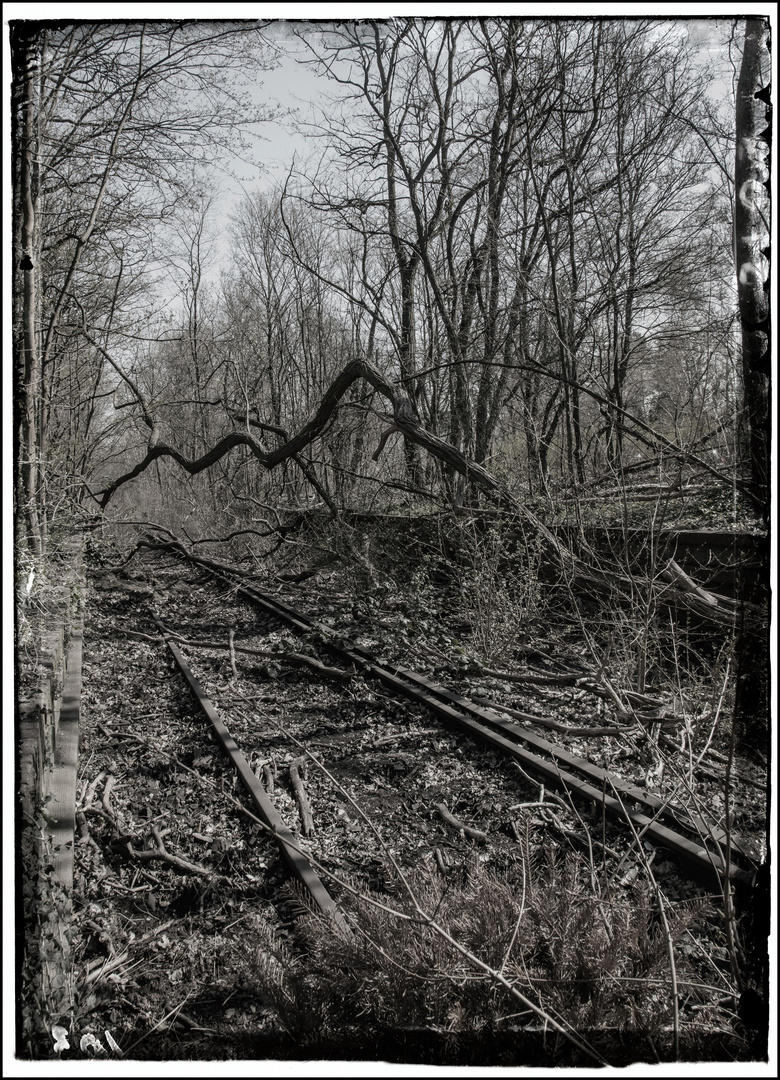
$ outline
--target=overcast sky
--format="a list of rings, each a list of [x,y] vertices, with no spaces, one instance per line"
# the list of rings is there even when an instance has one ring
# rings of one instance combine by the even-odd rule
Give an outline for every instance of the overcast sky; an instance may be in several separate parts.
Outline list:
[[[221,269],[230,266],[229,216],[244,193],[270,189],[283,181],[294,159],[300,167],[317,147],[297,131],[297,121],[315,119],[316,110],[335,89],[335,83],[316,75],[312,68],[296,62],[308,53],[293,31],[306,30],[305,18],[315,16],[312,32],[323,29],[323,21],[410,14],[475,15],[471,5],[391,5],[349,4],[335,5],[223,4],[218,7],[198,3],[186,5],[186,14],[198,18],[229,17],[273,19],[267,33],[279,51],[277,68],[265,73],[253,96],[258,105],[279,105],[280,119],[254,126],[251,142],[255,164],[238,160],[225,160],[212,176],[216,195],[211,229],[214,239],[214,262],[208,277],[217,283]],[[714,49],[722,51],[722,42],[735,15],[771,7],[763,4],[649,5],[631,5],[631,16],[666,16],[683,16],[678,21],[681,31],[689,33],[705,58]],[[116,18],[117,10],[114,4],[5,4],[3,18],[82,18],[90,20]],[[550,7],[530,4],[491,5],[490,14],[521,14],[528,17],[549,15]],[[123,18],[158,18],[171,12],[157,4],[129,4],[121,6]],[[559,5],[554,12],[616,17],[616,6],[592,4],[584,12],[583,5]],[[722,55],[724,78],[715,91],[730,95],[731,69],[727,56]],[[721,16],[717,18],[702,18],[702,13]]]
[[[215,178],[218,195],[212,226],[214,238],[214,263],[208,278],[217,283],[221,269],[227,269],[230,261],[229,228],[230,214],[243,194],[260,190],[267,191],[285,180],[294,159],[298,169],[318,148],[298,130],[298,122],[317,119],[317,111],[338,88],[334,82],[316,74],[311,66],[298,63],[310,54],[298,35],[307,30],[305,22],[280,19],[268,29],[267,35],[279,50],[277,68],[265,73],[253,97],[258,105],[279,106],[280,119],[254,126],[253,151],[262,168],[237,160],[225,163],[225,170]],[[689,34],[694,45],[700,49],[703,61],[716,56],[723,73],[723,78],[713,85],[713,95],[731,98],[739,59],[738,52],[730,59],[723,46],[733,22],[733,8],[731,18],[682,18],[677,21],[681,34]],[[324,27],[320,21],[311,26],[312,36]],[[360,5],[361,14],[369,14],[370,5]],[[529,14],[527,6],[523,5],[522,14]],[[652,13],[659,14],[657,6]]]

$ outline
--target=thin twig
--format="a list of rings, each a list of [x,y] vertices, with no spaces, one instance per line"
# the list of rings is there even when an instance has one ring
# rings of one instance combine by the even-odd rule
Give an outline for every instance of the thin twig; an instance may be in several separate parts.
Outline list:
[[[526,877],[525,858],[521,856],[522,886],[520,908],[511,939],[507,948],[501,965],[500,972],[503,973],[512,951],[519,929],[524,912],[526,896]]]
[[[727,660],[725,676],[708,736],[704,746],[691,768],[690,778],[693,783],[693,776],[696,769],[700,766],[701,762],[708,750],[713,739],[722,707],[730,675],[731,655]]]
[[[125,1057],[158,1028],[170,1018],[179,1012],[183,1007],[186,1002],[193,994],[195,990],[190,990],[182,1001],[165,1015],[150,1029],[138,1039],[128,1048],[124,1051]]]
[[[730,880],[730,872],[732,852],[731,772],[735,748],[735,724],[732,720],[730,735],[728,759],[724,781],[724,804],[726,841],[724,862],[725,866],[722,882],[727,945],[732,972],[736,985],[742,990],[743,984],[737,950],[737,934],[733,901],[733,892]]]

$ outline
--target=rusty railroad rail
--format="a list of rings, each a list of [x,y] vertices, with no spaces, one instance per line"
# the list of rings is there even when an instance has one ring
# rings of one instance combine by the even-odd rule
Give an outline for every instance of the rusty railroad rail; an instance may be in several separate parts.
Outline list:
[[[751,885],[756,867],[753,859],[720,829],[698,816],[622,779],[543,738],[493,709],[479,705],[409,669],[380,662],[363,648],[347,643],[331,628],[255,588],[188,555],[184,556],[240,595],[301,634],[319,632],[327,648],[347,664],[378,681],[394,693],[425,705],[448,725],[506,755],[551,786],[598,809],[617,823],[632,826],[640,835],[673,853],[693,876],[721,886],[725,878],[742,887]],[[235,743],[190,671],[184,672],[194,694],[210,718],[226,750],[263,818],[273,828],[284,830],[263,805],[271,803],[240,752],[232,752]],[[309,864],[315,881],[313,890],[295,868],[301,853],[284,844],[285,832],[279,830],[279,841],[288,862],[323,910],[332,911],[334,904]],[[167,641],[180,666],[185,663],[176,645]]]
[[[313,902],[320,911],[332,918],[342,935],[351,933],[335,901],[328,892],[297,839],[282,818],[243,754],[225,723],[191,670],[177,644],[171,640],[168,630],[160,620],[155,619],[169,650],[203,712],[210,722],[220,744],[250,797],[258,816],[273,835],[292,874],[308,892]]]

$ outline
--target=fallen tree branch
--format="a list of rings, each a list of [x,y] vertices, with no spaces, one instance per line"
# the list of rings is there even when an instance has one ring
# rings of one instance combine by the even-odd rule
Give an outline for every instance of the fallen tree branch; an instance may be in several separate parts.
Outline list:
[[[378,461],[389,437],[395,433],[400,433],[401,429],[397,425],[393,424],[383,432],[376,450],[372,456],[372,461]]]
[[[430,728],[428,729],[409,731],[403,731],[379,738],[372,743],[372,746],[376,748],[402,740],[402,739],[413,738],[417,739],[427,735],[442,735],[442,728]]]
[[[82,804],[82,809],[88,809],[91,805],[98,787],[103,781],[106,775],[105,771],[101,771],[93,780],[89,785],[84,794]]]
[[[608,735],[619,736],[631,733],[636,734],[638,729],[636,724],[621,726],[617,725],[586,727],[572,726],[549,718],[523,712],[505,705],[496,703],[480,697],[479,702],[494,710],[506,713],[512,717],[570,735]]]
[[[112,828],[117,835],[121,836],[122,834],[118,824],[114,816],[95,806],[84,807],[83,814],[90,814],[99,817],[107,822]]]
[[[440,873],[444,876],[448,875],[450,868],[448,864],[445,861],[441,851],[437,846],[434,850],[435,859]]]
[[[102,800],[102,804],[106,813],[111,820],[115,820],[114,812],[110,800],[111,792],[116,782],[116,776],[113,774],[109,774],[106,780]]]
[[[570,685],[596,696],[612,700],[612,696],[602,687],[598,685],[598,675],[579,672],[565,672],[558,674],[537,674],[533,672],[504,672],[483,667],[480,669],[482,675],[502,681],[509,681],[524,684],[547,686],[561,686]],[[663,703],[649,695],[624,689],[623,695],[627,701],[636,706],[660,707]]]
[[[736,612],[739,606],[738,602],[725,597],[716,598],[696,583],[679,565],[675,560],[671,559],[664,570],[659,574],[662,579],[671,583],[683,592],[693,594],[704,603],[712,607],[721,602],[732,606],[732,610]]]
[[[130,838],[125,845],[125,849],[134,860],[153,860],[162,861],[182,871],[208,877],[211,871],[202,866],[190,862],[167,851],[162,839],[162,832],[152,825],[152,834],[157,846],[157,848],[139,851],[133,848]]]
[[[88,984],[97,980],[123,966],[129,958],[129,951],[124,952],[110,960],[101,963],[101,962],[86,974],[84,981]]]
[[[292,786],[299,806],[303,835],[313,835],[314,827],[310,804],[300,775],[300,768],[306,761],[306,757],[300,757],[291,762],[289,769]]]
[[[194,641],[169,632],[167,639],[189,647],[227,651],[232,652],[234,666],[234,654],[239,653],[275,661],[285,661],[295,665],[308,667],[323,676],[345,682],[352,678],[352,672],[330,666],[312,657],[296,652],[277,652],[236,645],[224,644],[220,642]],[[123,632],[134,638],[159,644],[164,644],[166,639],[158,636],[149,635],[127,629]]]
[[[462,832],[471,839],[481,843],[486,843],[488,838],[486,833],[467,825],[452,815],[443,803],[439,803],[435,805],[441,817],[446,823]]]
[[[240,536],[247,535],[252,535],[262,539],[266,539],[272,536],[277,536],[283,541],[287,533],[297,530],[303,520],[303,515],[299,513],[292,523],[285,525],[280,523],[275,526],[270,525],[268,530],[264,532],[248,527],[237,529],[226,535],[193,539],[187,534],[192,547],[205,544],[217,545],[227,543]],[[146,528],[156,530],[167,535],[172,541],[179,542],[178,537],[170,529],[151,521],[131,519],[112,520],[114,526],[142,526]],[[134,557],[141,550],[149,545],[142,540],[137,542],[120,563],[103,568],[103,573],[115,573],[123,569]],[[236,573],[243,573],[237,569]]]
[[[84,810],[77,810],[75,816],[75,821],[79,828],[79,839],[77,842],[79,845],[90,844],[97,850],[99,850],[99,846],[90,833]]]
[[[210,467],[236,447],[246,447],[265,469],[270,470],[290,459],[297,459],[302,450],[320,436],[336,413],[345,394],[356,381],[363,379],[393,405],[392,426],[407,439],[450,467],[469,483],[476,484],[500,506],[511,511],[529,524],[573,585],[611,594],[621,594],[629,603],[640,582],[629,577],[617,567],[607,568],[587,564],[577,556],[494,476],[455,447],[423,427],[417,419],[407,394],[387,380],[374,366],[360,358],[350,361],[326,390],[313,417],[299,432],[272,451],[266,451],[245,431],[232,431],[198,459],[188,459],[173,447],[160,443],[149,446],[143,459],[94,496],[103,509],[118,489],[141,474],[153,463],[164,457],[170,457],[191,476]],[[673,574],[663,597],[665,603],[686,607],[707,618],[731,622],[739,605],[698,587],[691,591],[684,580]]]

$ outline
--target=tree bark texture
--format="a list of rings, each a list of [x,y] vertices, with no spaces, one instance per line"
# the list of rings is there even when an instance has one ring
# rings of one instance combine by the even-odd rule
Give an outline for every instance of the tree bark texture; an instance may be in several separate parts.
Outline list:
[[[770,365],[770,333],[768,279],[765,286],[763,241],[769,242],[761,223],[765,169],[763,161],[767,148],[764,138],[766,112],[758,92],[761,79],[761,54],[765,29],[764,20],[754,18],[746,20],[742,63],[737,88],[734,229],[734,241],[742,340],[742,365],[745,413],[748,426],[751,491],[756,501],[763,506],[765,521],[768,517]],[[739,738],[753,745],[765,747],[769,714],[768,680],[769,662],[769,638],[751,634],[741,622],[738,627],[735,723]],[[764,569],[768,569],[768,558],[764,558]]]
[[[737,89],[734,226],[735,255],[742,337],[742,368],[748,431],[752,491],[757,498],[765,500],[768,492],[770,340],[768,280],[765,286],[763,243],[769,241],[761,221],[765,169],[763,160],[768,148],[764,140],[765,110],[758,95],[761,79],[761,55],[765,26],[763,19],[746,19],[743,55]]]

